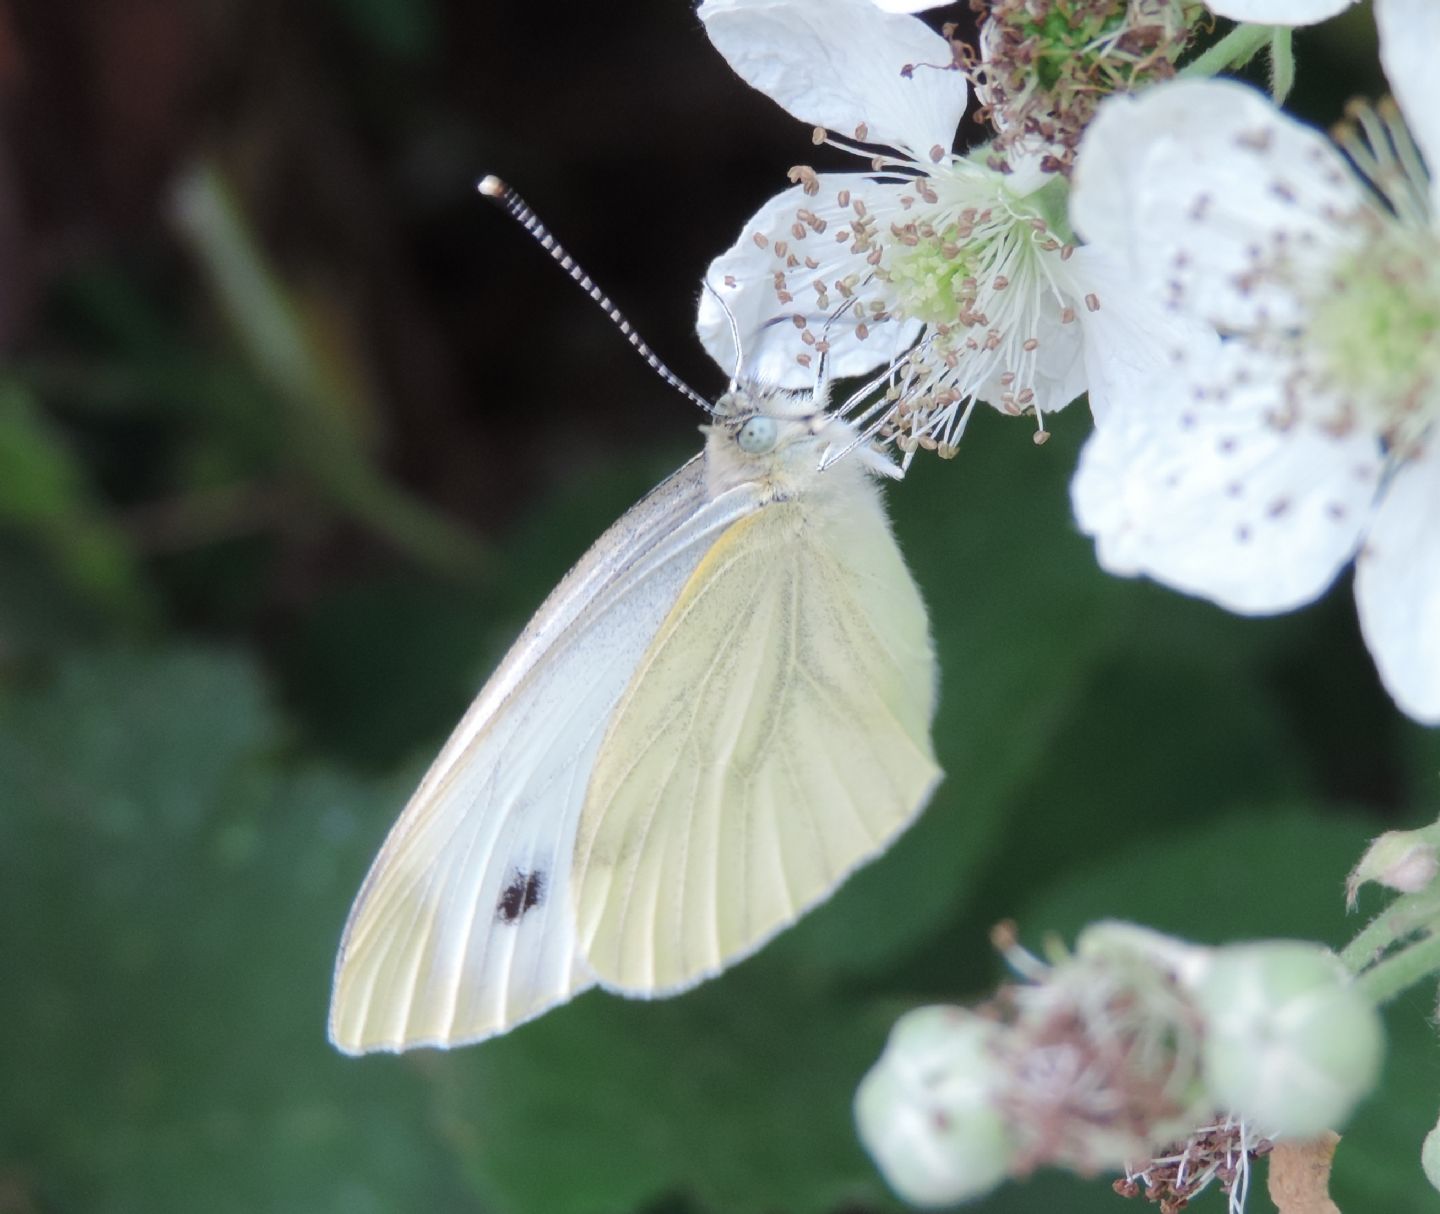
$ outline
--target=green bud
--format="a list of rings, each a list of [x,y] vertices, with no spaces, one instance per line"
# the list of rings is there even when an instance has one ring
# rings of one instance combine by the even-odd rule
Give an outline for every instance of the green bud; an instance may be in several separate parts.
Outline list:
[[[994,1099],[995,1088],[1004,1081],[1003,1067],[994,1050],[1001,1029],[994,1023],[959,1008],[935,1006],[916,1009],[896,1022],[882,1056],[860,1084],[854,1104],[859,1137],[894,1190],[913,1205],[944,1206],[983,1195],[1007,1177],[1015,1151],[1008,1126]]]
[[[1270,1138],[1306,1138],[1340,1126],[1377,1080],[1383,1048],[1382,1031],[1377,1011],[1352,984],[1346,971],[1330,951],[1302,942],[1274,941],[1217,948],[1205,977],[1194,988],[1195,1003],[1204,1017],[1203,1078],[1216,1106],[1236,1115]]]
[[[1440,869],[1440,852],[1436,840],[1437,828],[1433,826],[1422,830],[1386,832],[1373,840],[1366,852],[1346,881],[1347,903],[1353,908],[1360,887],[1371,881],[1403,894],[1418,893],[1429,887]]]
[[[1421,1156],[1422,1168],[1427,1179],[1434,1189],[1440,1190],[1440,1122],[1426,1136],[1422,1145]]]

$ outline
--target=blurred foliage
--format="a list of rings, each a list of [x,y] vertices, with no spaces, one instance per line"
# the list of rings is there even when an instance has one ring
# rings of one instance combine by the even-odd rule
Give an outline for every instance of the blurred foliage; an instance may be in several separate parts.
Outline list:
[[[682,999],[645,1004],[592,993],[501,1040],[455,1054],[345,1060],[323,1037],[332,955],[351,896],[412,781],[531,610],[605,524],[694,448],[689,415],[533,250],[472,199],[474,177],[495,168],[514,178],[683,375],[702,387],[719,381],[687,336],[700,269],[809,145],[803,133],[731,81],[680,2],[547,14],[438,1],[82,0],[62,7],[0,3],[0,91],[9,171],[0,179],[0,964],[0,1212],[221,1211],[859,1212],[894,1208],[852,1136],[849,1097],[899,1011],[919,1001],[977,999],[1001,977],[988,929],[1013,916],[1029,943],[1119,915],[1208,941],[1278,933],[1344,940],[1340,882],[1368,834],[1436,816],[1440,740],[1400,720],[1374,679],[1344,586],[1306,613],[1245,621],[1146,585],[1105,578],[1070,525],[1065,483],[1086,424],[1077,405],[1042,450],[1002,418],[977,417],[956,464],[922,463],[890,496],[898,533],[931,607],[944,676],[936,740],[948,778],[918,826],[821,909],[747,963]],[[1397,1006],[1385,1093],[1362,1108],[1338,1157],[1336,1190],[1346,1211],[1426,1209],[1416,1153],[1435,1116],[1437,1060],[1427,1006]],[[1339,109],[1315,83],[1365,55],[1360,12],[1340,32],[1301,38],[1301,94],[1322,120]],[[1117,1209],[1105,1184],[1043,1175],[978,1207],[990,1211]]]

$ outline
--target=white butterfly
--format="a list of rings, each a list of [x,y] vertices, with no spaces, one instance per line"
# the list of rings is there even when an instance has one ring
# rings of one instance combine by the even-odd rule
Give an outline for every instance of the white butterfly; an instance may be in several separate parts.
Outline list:
[[[940,777],[929,736],[936,694],[936,666],[923,603],[893,538],[875,477],[895,469],[816,395],[734,388],[714,405],[704,450],[619,519],[553,591],[474,702],[396,822],[356,899],[338,952],[329,1027],[331,1040],[346,1053],[464,1044],[501,1033],[595,985],[638,998],[677,993],[748,955],[833,891],[855,867],[881,853],[921,810]],[[820,471],[823,456],[854,448]]]

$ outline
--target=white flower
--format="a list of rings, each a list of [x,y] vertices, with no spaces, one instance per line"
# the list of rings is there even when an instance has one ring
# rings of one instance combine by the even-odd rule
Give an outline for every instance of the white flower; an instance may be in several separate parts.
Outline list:
[[[1172,343],[1173,321],[1146,307],[1129,307],[1118,263],[1107,253],[1072,246],[1063,212],[1064,183],[1025,163],[1006,174],[950,151],[969,93],[949,43],[916,18],[883,10],[870,0],[707,0],[698,11],[714,44],[742,77],[803,121],[839,135],[816,136],[867,158],[869,171],[850,173],[791,172],[798,184],[765,203],[730,250],[713,262],[707,280],[734,316],[749,371],[780,386],[811,387],[817,350],[827,352],[831,375],[854,375],[889,366],[914,342],[914,350],[893,376],[900,444],[909,451],[917,443],[950,454],[977,399],[1010,413],[1042,418],[1088,389],[1097,413],[1115,388],[1154,370],[1155,354]],[[706,348],[727,371],[736,370],[736,352],[726,311],[706,292],[697,325]]]
[[[1440,724],[1440,195],[1420,163],[1440,164],[1440,79],[1431,62],[1440,40],[1440,5],[1433,0],[1376,0],[1384,67],[1410,130],[1392,108],[1357,110],[1345,157],[1318,133],[1291,121],[1257,93],[1237,84],[1179,82],[1106,103],[1081,148],[1070,212],[1079,232],[1098,246],[1128,255],[1131,276],[1172,312],[1214,325],[1226,338],[1217,354],[1180,353],[1168,374],[1116,401],[1083,453],[1072,494],[1080,524],[1097,539],[1099,560],[1112,573],[1144,574],[1247,614],[1287,610],[1318,597],[1353,556],[1361,626],[1385,684],[1401,707],[1420,721]]]
[[[914,1009],[896,1022],[880,1060],[871,1068],[857,1090],[854,1109],[859,1137],[898,1194],[915,1205],[950,1205],[985,1194],[1004,1180],[1015,1163],[1016,1143],[998,1098],[1006,1077],[999,1051],[1001,1025],[960,1008],[933,1006]]]
[[[1296,26],[1312,24],[1328,19],[1354,4],[1357,0],[1207,0],[1208,7],[1217,15],[1247,22]]]
[[[1215,951],[1211,967],[1192,993],[1205,1021],[1202,1062],[1206,1085],[1216,1104],[1271,1138],[1307,1139],[1343,1125],[1356,1103],[1372,1090],[1379,1074],[1384,1047],[1383,1027],[1374,1005],[1358,990],[1334,954],[1318,946],[1297,941],[1277,940],[1225,946]]]

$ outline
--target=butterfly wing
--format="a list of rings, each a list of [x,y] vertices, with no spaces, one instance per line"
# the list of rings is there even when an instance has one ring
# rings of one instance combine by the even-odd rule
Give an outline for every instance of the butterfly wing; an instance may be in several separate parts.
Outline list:
[[[591,780],[577,839],[574,881],[581,949],[601,984],[626,993],[646,995],[682,990],[750,952],[831,892],[853,868],[878,854],[919,813],[940,775],[929,738],[937,670],[922,600],[893,539],[875,485],[859,476],[850,494],[774,502],[732,524],[692,574],[646,652],[613,716]]]
[[[611,713],[651,639],[699,560],[734,520],[755,507],[753,491],[741,489],[707,501],[702,463],[695,459],[619,519],[552,593],[463,718],[388,836],[351,910],[337,959],[330,1019],[331,1040],[348,1053],[460,1044],[493,1035],[542,1012],[594,982],[576,947],[570,872],[575,836],[590,772]]]

